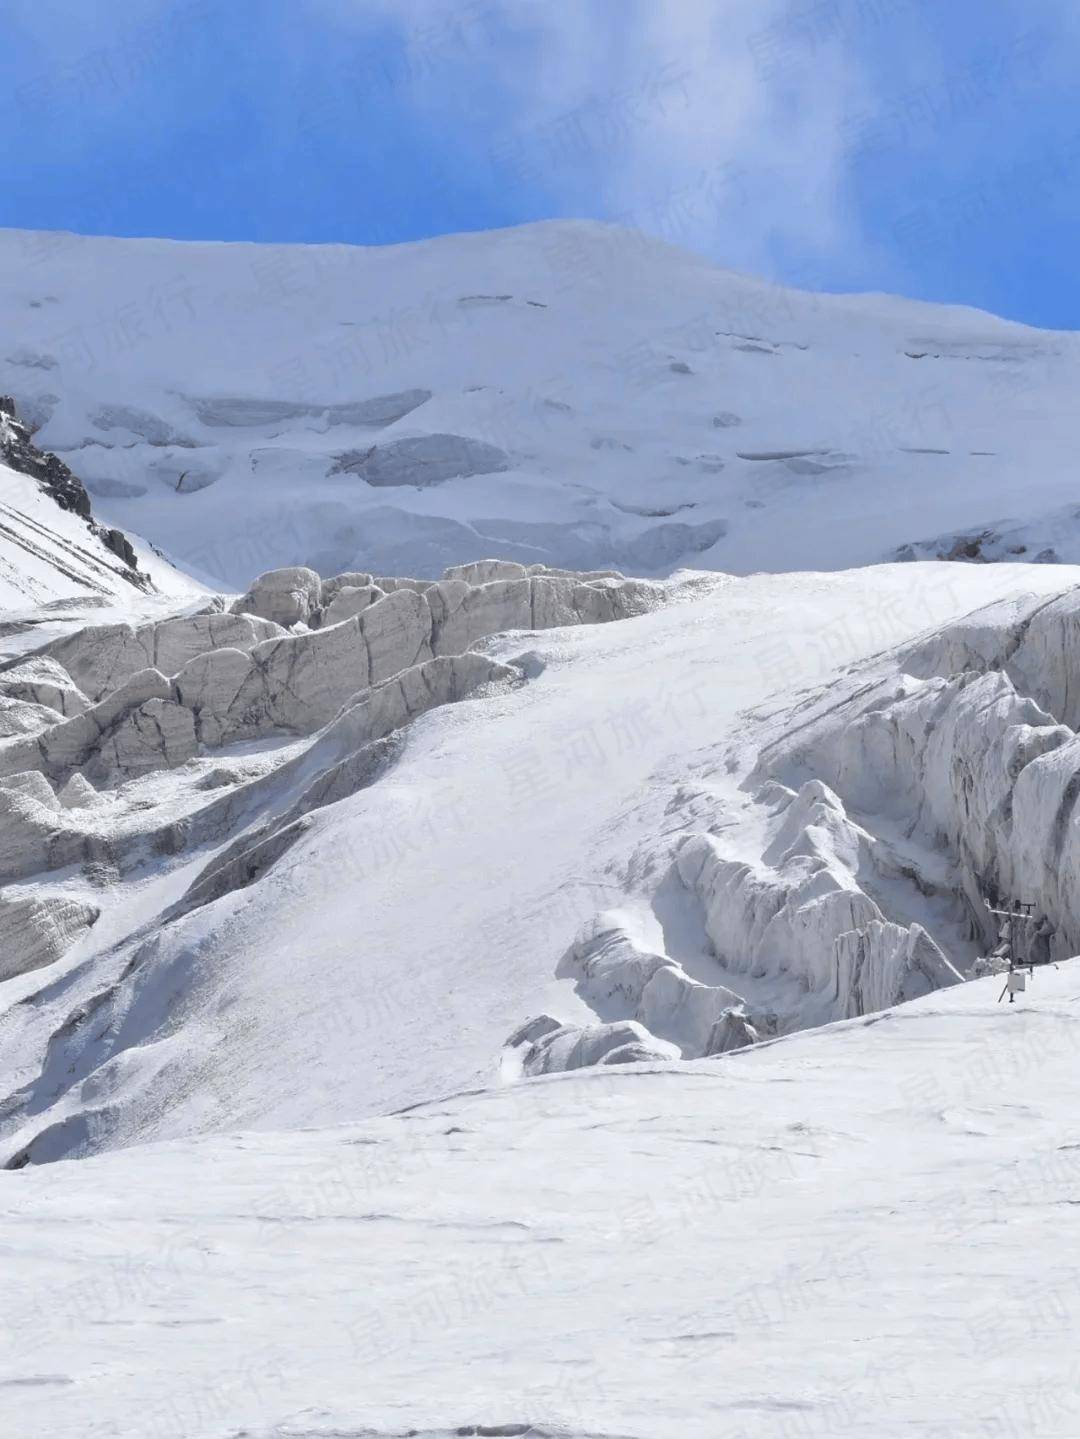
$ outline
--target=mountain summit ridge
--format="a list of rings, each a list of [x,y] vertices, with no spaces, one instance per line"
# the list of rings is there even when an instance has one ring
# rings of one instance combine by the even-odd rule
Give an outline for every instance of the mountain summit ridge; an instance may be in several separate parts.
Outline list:
[[[356,570],[435,577],[448,566],[488,557],[661,576],[684,564],[730,572],[845,567],[900,555],[973,557],[1080,560],[1071,478],[1080,430],[1071,399],[1080,370],[1080,343],[1072,333],[1045,332],[970,309],[876,295],[817,295],[737,275],[640,233],[589,222],[553,221],[386,247],[298,246],[135,240],[0,231],[0,313],[10,340],[0,359],[0,392],[12,394],[40,440],[82,478],[106,522],[156,544],[183,568],[220,587],[238,589],[260,571],[300,563],[327,574]]]

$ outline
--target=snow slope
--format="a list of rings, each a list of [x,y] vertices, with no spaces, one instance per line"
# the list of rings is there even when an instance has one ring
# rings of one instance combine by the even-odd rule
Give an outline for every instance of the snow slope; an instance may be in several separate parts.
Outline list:
[[[248,737],[166,753],[146,745],[146,735],[182,735],[182,678],[168,683],[152,671],[123,681],[128,706],[142,703],[149,674],[155,724],[109,732],[108,765],[102,775],[83,715],[0,747],[0,799],[9,785],[9,894],[95,909],[98,918],[46,969],[36,969],[0,986],[0,1153],[9,1163],[40,1162],[155,1138],[240,1126],[302,1125],[350,1120],[513,1075],[523,1064],[508,1036],[532,1015],[594,1030],[609,1023],[641,1023],[665,1049],[689,1058],[711,1051],[713,1023],[740,1008],[761,1038],[867,1011],[956,980],[919,937],[923,930],[963,970],[979,954],[969,935],[950,856],[928,845],[921,855],[880,827],[861,830],[840,812],[810,805],[782,845],[803,883],[776,866],[781,790],[744,789],[767,744],[800,728],[800,710],[833,680],[827,699],[896,680],[893,650],[978,606],[1024,590],[1049,596],[1080,582],[1080,572],[1061,567],[895,565],[830,575],[677,578],[657,591],[661,604],[631,619],[477,640],[470,660],[482,688],[440,693],[373,730],[366,690],[323,730],[294,711],[291,733],[256,726]],[[815,927],[776,931],[751,964],[744,940],[718,928],[687,846],[712,845],[740,882],[747,865],[786,913],[829,890],[840,908],[814,907]],[[619,955],[649,953],[665,960],[660,992],[639,1013],[623,983],[586,982],[574,960],[584,927],[618,927]],[[260,642],[266,656],[355,644],[349,624]],[[405,609],[418,614],[415,594],[390,594],[361,615],[365,643]],[[870,956],[851,953],[838,990],[830,966],[841,933],[862,927],[873,937]],[[297,663],[287,693],[321,694]],[[72,764],[99,790],[70,792]],[[240,650],[221,650],[229,666],[249,664]],[[107,696],[86,713],[117,715]],[[810,933],[814,944],[797,950],[790,934]]]
[[[1075,1339],[1080,1249],[1077,1227],[1080,979],[1076,961],[1039,975],[1021,1005],[997,1005],[1000,980],[986,979],[880,1014],[717,1060],[562,1076],[435,1101],[398,1115],[319,1131],[230,1135],[161,1144],[0,1177],[6,1342],[0,1362],[0,1430],[63,1439],[442,1439],[470,1435],[552,1439],[928,1439],[1072,1439],[1080,1430]]]
[[[104,526],[95,517],[88,493],[77,476],[56,457],[36,447],[10,396],[0,396],[0,610],[4,635],[47,623],[56,611],[81,606],[83,611],[117,602],[134,612],[153,606],[153,596],[194,594],[202,588],[197,582],[172,567],[144,544],[134,543],[118,529]]]
[[[32,478],[0,464],[0,614],[7,625],[17,618],[36,623],[45,621],[40,608],[82,598],[88,609],[119,600],[127,612],[137,611],[147,601],[132,586],[123,563],[103,546],[78,515],[60,509]],[[198,582],[180,575],[145,546],[136,543],[140,572],[153,589],[174,597],[186,590],[193,594],[202,589]]]
[[[137,545],[154,592],[110,571],[102,536],[13,469],[0,477],[0,1009],[1,1433],[144,1439],[443,1439],[465,1434],[541,1439],[1075,1434],[1073,1173],[1080,840],[1080,567],[911,563],[914,558],[1080,559],[1072,483],[1077,342],[958,309],[780,291],[606,226],[557,224],[380,250],[194,245],[0,233],[1,389],[89,487],[97,514],[231,592],[213,595]],[[1028,898],[1051,923],[1055,958],[1016,1007],[999,1006],[1000,979],[975,979],[996,936],[988,901]]]
[[[155,597],[195,594],[202,587],[143,544],[135,544],[119,530],[102,525],[94,515],[89,495],[77,476],[56,457],[36,447],[10,396],[0,396],[0,633],[4,638],[34,630],[38,635],[57,624],[60,611],[81,614],[116,602],[130,614],[153,609]]]
[[[90,488],[107,521],[157,544],[184,568],[235,590],[269,567],[305,563],[326,574],[352,569],[435,576],[447,565],[489,556],[588,569],[613,566],[635,574],[666,574],[680,563],[732,572],[832,569],[903,555],[1080,560],[1074,489],[1078,428],[1074,401],[1080,358],[1076,336],[1039,332],[977,312],[879,297],[804,294],[734,275],[668,246],[601,224],[555,222],[379,249],[196,244],[12,232],[0,233],[0,384]]]

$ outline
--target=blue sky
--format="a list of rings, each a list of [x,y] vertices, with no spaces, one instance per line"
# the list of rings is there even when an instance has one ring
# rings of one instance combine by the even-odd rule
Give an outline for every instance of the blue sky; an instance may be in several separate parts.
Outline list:
[[[1080,56],[1080,5],[1068,0],[485,0],[5,0],[5,47],[0,56],[0,122],[6,139],[0,225],[167,237],[383,243],[557,216],[589,216],[634,224],[738,269],[818,289],[879,289],[974,304],[1038,324],[1080,328],[1080,287],[1075,280],[1080,197],[1080,115],[1074,95]]]

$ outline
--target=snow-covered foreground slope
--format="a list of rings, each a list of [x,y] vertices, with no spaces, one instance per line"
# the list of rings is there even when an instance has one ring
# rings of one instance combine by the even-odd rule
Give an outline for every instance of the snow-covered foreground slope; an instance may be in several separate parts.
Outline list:
[[[184,568],[237,588],[270,567],[306,563],[326,574],[352,569],[435,576],[447,565],[494,554],[527,562],[662,575],[681,563],[731,572],[845,567],[903,554],[1080,560],[1074,488],[1079,431],[1074,400],[1080,365],[1076,336],[1036,331],[977,312],[876,297],[831,297],[786,290],[719,270],[703,260],[610,226],[558,222],[382,249],[195,244],[0,233],[0,391],[13,394],[46,448],[59,452],[85,481],[107,521],[159,545]]]
[[[23,958],[0,991],[0,1159],[18,1165],[236,1125],[273,1126],[350,1120],[502,1077],[614,1057],[697,1056],[875,1009],[955,982],[977,956],[955,853],[866,814],[855,819],[817,776],[757,775],[775,741],[803,730],[804,714],[897,681],[899,646],[991,600],[1029,589],[1048,597],[1080,581],[1080,572],[1056,567],[897,565],[826,576],[682,577],[662,585],[538,575],[492,580],[485,570],[416,590],[291,579],[288,595],[268,584],[242,600],[262,615],[214,613],[133,630],[71,636],[0,674],[40,711],[33,732],[0,743],[7,945]],[[367,606],[351,619],[285,634],[268,615],[325,600]],[[503,1050],[513,1031],[543,1013],[569,1029]],[[819,701],[819,687],[852,662],[860,667]]]
[[[997,1005],[1000,980],[984,979],[890,1012],[708,1062],[585,1072],[441,1100],[395,1116],[310,1133],[229,1135],[159,1145],[0,1177],[6,1342],[0,1362],[0,1430],[63,1439],[439,1439],[478,1434],[550,1439],[927,1439],[1072,1439],[1080,1430],[1075,1337],[1080,1246],[1077,1230],[1080,982],[1076,961],[1040,975],[1020,1007]]]

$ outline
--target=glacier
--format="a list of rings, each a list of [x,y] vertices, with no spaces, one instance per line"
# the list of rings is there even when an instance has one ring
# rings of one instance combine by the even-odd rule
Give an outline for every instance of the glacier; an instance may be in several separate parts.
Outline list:
[[[879,296],[815,296],[750,280],[614,226],[560,222],[380,249],[195,244],[0,233],[0,828],[0,1243],[5,1249],[0,1431],[114,1439],[444,1439],[468,1434],[520,1439],[1077,1434],[1071,1229],[1080,809],[1080,531],[1072,488],[1077,341],[973,312]],[[1049,958],[1014,1005],[1002,1004],[996,908],[1015,899],[1044,918]]]
[[[1073,475],[1079,439],[1073,399],[1080,356],[1075,335],[1037,330],[976,311],[875,295],[814,295],[734,274],[684,251],[615,225],[555,221],[389,247],[279,246],[128,240],[10,231],[0,233],[0,392],[12,396],[43,449],[57,453],[82,479],[103,522],[157,548],[212,589],[238,589],[263,571],[301,564],[326,575],[350,571],[437,577],[446,567],[489,557],[581,570],[614,568],[658,578],[683,565],[736,573],[848,567],[897,557],[1080,561]]]

